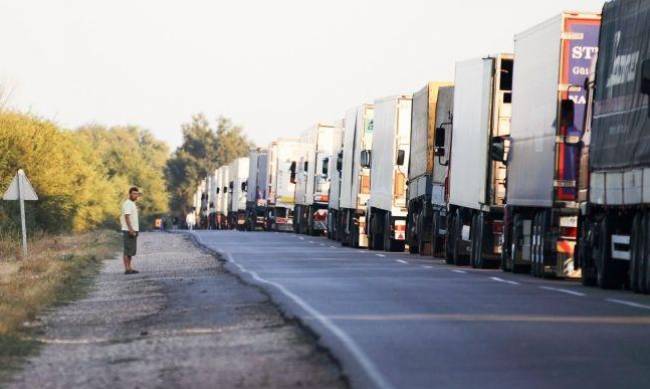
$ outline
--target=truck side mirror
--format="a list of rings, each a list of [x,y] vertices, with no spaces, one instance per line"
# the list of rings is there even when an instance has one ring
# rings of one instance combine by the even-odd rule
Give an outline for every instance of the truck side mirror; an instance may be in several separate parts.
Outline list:
[[[219,194],[220,193],[220,189],[218,186],[216,189],[216,194]]]
[[[232,192],[232,191],[234,187],[234,183],[235,182],[231,181],[229,183],[229,188],[231,192]]]
[[[291,165],[290,166],[290,183],[295,184],[296,182],[296,171],[297,165],[296,161],[292,161]]]
[[[491,143],[490,152],[490,156],[493,161],[499,161],[497,162],[507,163],[506,158],[506,141],[504,137],[493,137]]]
[[[226,194],[228,193],[228,187],[224,186],[223,189],[223,193]]]
[[[343,171],[342,170],[342,163],[343,157],[343,153],[342,151],[338,153],[336,164],[336,170],[339,172]]]
[[[397,153],[396,164],[398,166],[402,166],[404,165],[405,157],[405,151],[400,149]]]
[[[643,61],[641,68],[641,93],[648,95],[650,95],[650,59],[647,59]]]
[[[372,151],[370,150],[363,150],[361,151],[360,160],[360,165],[364,168],[370,168],[371,166],[371,161]]]
[[[308,161],[305,161],[303,167],[303,171],[306,175],[308,171],[308,165],[309,165]]]
[[[247,182],[242,182],[241,185],[241,191],[247,191]]]
[[[445,147],[446,131],[445,127],[441,126],[441,127],[436,128],[435,137],[434,154],[437,156],[444,156],[445,152]]]
[[[322,175],[326,177],[328,176],[329,167],[329,163],[330,159],[329,158],[325,158],[322,163]]]

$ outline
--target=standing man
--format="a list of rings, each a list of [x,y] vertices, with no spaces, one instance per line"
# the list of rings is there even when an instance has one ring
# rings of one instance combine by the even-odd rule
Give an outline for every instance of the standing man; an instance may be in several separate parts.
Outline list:
[[[120,219],[124,242],[124,254],[123,259],[125,270],[125,274],[135,274],[139,273],[138,271],[133,269],[131,265],[132,259],[136,254],[137,248],[137,238],[139,230],[138,208],[137,210],[136,202],[139,198],[141,194],[137,187],[130,187],[128,197],[122,204],[122,207]]]

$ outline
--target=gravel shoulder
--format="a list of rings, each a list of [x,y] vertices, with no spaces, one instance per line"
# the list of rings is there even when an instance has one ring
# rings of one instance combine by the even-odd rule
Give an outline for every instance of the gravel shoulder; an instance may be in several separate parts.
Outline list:
[[[295,322],[286,319],[259,289],[242,283],[237,277],[225,271],[222,263],[210,254],[199,249],[184,236],[176,234],[142,233],[134,264],[141,274],[127,276],[123,274],[121,258],[105,261],[92,289],[85,298],[57,309],[41,318],[43,324],[41,341],[45,344],[38,355],[28,359],[23,370],[17,373],[7,387],[14,388],[124,387],[131,388],[177,387],[208,388],[347,388],[338,366],[304,329]]]

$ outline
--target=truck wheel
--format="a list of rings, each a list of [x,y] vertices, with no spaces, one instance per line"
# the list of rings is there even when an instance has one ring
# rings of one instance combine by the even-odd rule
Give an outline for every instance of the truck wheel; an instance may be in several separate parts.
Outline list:
[[[531,274],[535,277],[540,277],[540,262],[541,258],[540,241],[540,227],[541,213],[537,213],[534,218],[531,229],[532,231],[531,258]]]
[[[477,266],[477,252],[476,247],[477,239],[476,235],[477,231],[477,215],[472,213],[472,218],[470,226],[470,235],[471,245],[470,256],[469,260],[471,267],[476,268]]]
[[[426,254],[425,244],[426,242],[424,238],[426,234],[424,223],[424,211],[422,211],[422,213],[418,219],[417,230],[418,234],[416,240],[418,253],[421,255],[426,255],[427,253]]]
[[[463,222],[460,214],[460,210],[457,210],[454,219],[454,243],[452,247],[452,259],[453,263],[457,266],[467,265],[467,261],[463,260],[459,251],[459,247],[458,242],[461,238],[462,230],[462,226]]]
[[[387,211],[384,216],[383,231],[383,246],[384,251],[393,251],[393,239],[391,238],[390,227],[390,215]]]
[[[578,258],[581,269],[581,283],[585,286],[596,286],[595,267],[593,263],[593,244],[594,242],[593,237],[594,235],[593,226],[589,220],[585,219],[580,225],[579,237],[577,245],[578,251]]]
[[[517,214],[513,216],[513,228],[510,265],[510,268],[513,273],[522,273],[524,268],[521,264],[517,264],[517,260],[522,256],[522,245],[523,225],[523,221],[521,215]]]
[[[453,252],[454,250],[456,232],[455,231],[455,218],[453,214],[448,214],[448,219],[447,244],[445,250],[445,259],[447,264],[454,264]]]
[[[615,272],[610,253],[610,245],[611,237],[609,234],[610,227],[606,216],[599,224],[597,228],[598,233],[595,240],[594,253],[594,261],[596,265],[597,274],[596,278],[598,286],[604,289],[610,289],[616,287]]]
[[[475,258],[475,263],[476,267],[482,269],[486,267],[486,263],[483,256],[483,244],[485,237],[485,219],[484,215],[481,211],[476,218],[476,242],[475,247],[476,251]]]
[[[418,243],[420,235],[419,226],[419,220],[421,216],[418,211],[413,210],[409,213],[408,222],[408,230],[409,254],[415,254],[419,253],[419,243]]]
[[[637,212],[634,216],[630,240],[630,253],[629,280],[630,288],[637,293],[641,293],[645,292],[645,245],[642,238],[645,236],[645,224],[641,213]]]
[[[650,293],[650,240],[646,238],[650,232],[650,213],[644,213],[642,220],[642,232],[643,234],[641,239],[643,247],[643,261],[640,267],[642,276],[641,277],[641,288],[643,288],[643,293]]]
[[[439,212],[435,211],[437,212],[433,212],[432,218],[431,251],[431,257],[435,257],[440,254],[441,246],[439,240],[440,239],[439,234]]]

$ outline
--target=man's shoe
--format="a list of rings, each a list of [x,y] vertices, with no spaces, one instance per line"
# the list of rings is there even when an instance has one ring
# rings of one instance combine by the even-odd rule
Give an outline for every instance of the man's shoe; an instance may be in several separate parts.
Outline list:
[[[133,274],[138,274],[139,272],[139,271],[131,269],[132,270],[127,270],[123,273],[126,275]]]

